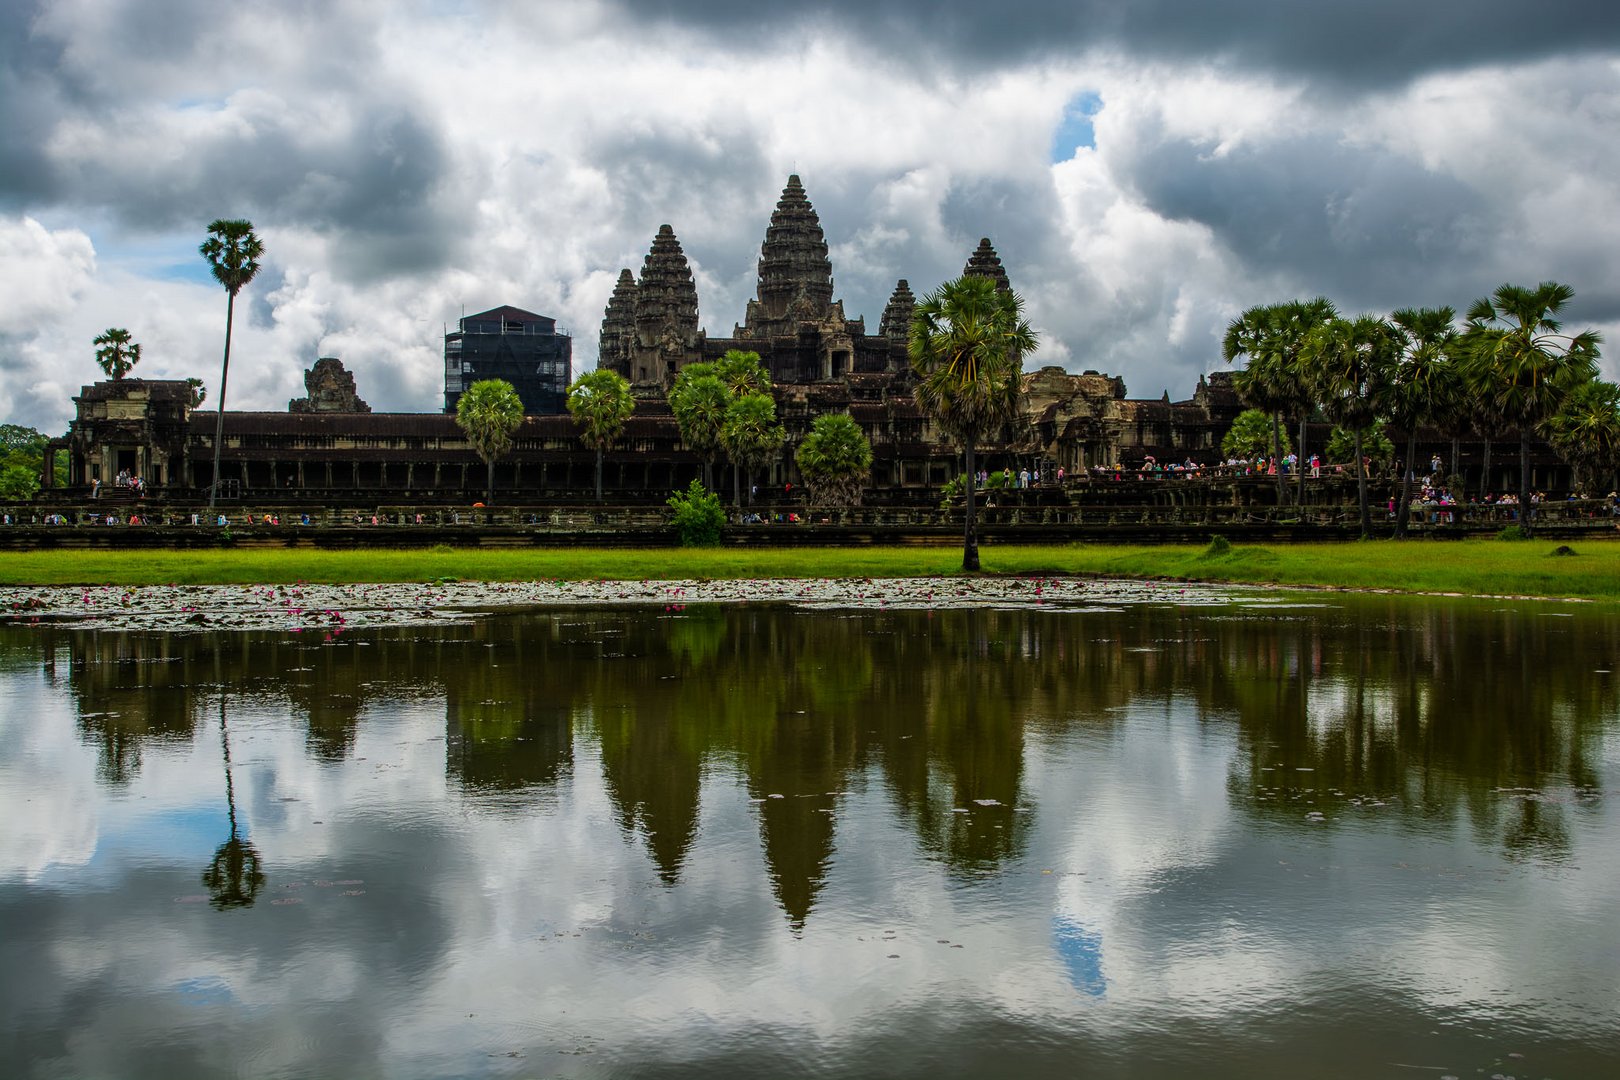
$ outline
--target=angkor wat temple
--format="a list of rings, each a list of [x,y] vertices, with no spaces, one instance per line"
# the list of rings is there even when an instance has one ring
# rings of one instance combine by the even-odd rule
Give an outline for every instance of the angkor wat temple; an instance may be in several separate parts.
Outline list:
[[[637,276],[624,268],[604,312],[598,363],[628,378],[639,401],[619,446],[606,456],[605,487],[616,500],[659,500],[700,473],[700,461],[683,446],[665,395],[681,367],[737,349],[757,352],[768,369],[788,439],[777,462],[753,480],[766,488],[799,482],[792,455],[816,416],[846,412],[861,425],[875,450],[870,493],[877,498],[927,497],[960,470],[960,455],[916,406],[905,342],[916,299],[906,279],[899,279],[873,333],[835,298],[832,267],[819,219],[797,176],[790,176],[767,227],[758,265],[758,293],[728,337],[710,337],[700,324],[698,293],[685,255],[671,226],[661,226]],[[311,397],[294,401],[287,412],[226,412],[221,479],[245,494],[291,489],[364,494],[385,490],[400,498],[458,497],[483,490],[484,468],[449,414],[370,412],[340,362],[326,357],[305,376]],[[1026,466],[1078,475],[1090,466],[1140,462],[1144,458],[1211,461],[1240,404],[1224,372],[1202,378],[1190,400],[1128,400],[1123,379],[1093,371],[1075,374],[1050,365],[1024,374],[1021,407],[1002,444],[983,448],[985,467]],[[143,476],[151,489],[201,489],[210,481],[215,413],[199,408],[186,381],[125,379],[83,387],[68,436],[73,486],[109,480],[122,471]],[[528,416],[496,470],[496,489],[508,497],[571,498],[592,491],[594,463],[569,415]],[[1007,289],[1012,281],[988,238],[965,260],[964,273],[988,276]]]

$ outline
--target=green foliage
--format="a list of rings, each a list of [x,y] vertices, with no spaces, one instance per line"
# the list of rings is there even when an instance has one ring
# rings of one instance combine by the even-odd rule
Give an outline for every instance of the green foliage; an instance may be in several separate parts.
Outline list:
[[[109,379],[116,381],[122,380],[141,360],[141,346],[133,341],[129,330],[121,328],[110,328],[93,339],[93,344],[97,347],[95,355],[97,362]]]
[[[665,502],[673,511],[672,522],[679,536],[681,545],[687,547],[710,547],[719,545],[725,521],[725,513],[719,497],[707,489],[695,478],[684,493],[674,492]]]
[[[720,441],[730,459],[741,468],[750,472],[768,465],[778,454],[785,438],[784,428],[777,423],[775,402],[769,393],[752,392],[732,400],[724,413],[720,436]]]
[[[1516,542],[1530,539],[1530,537],[1520,525],[1515,524],[1504,527],[1496,534],[1495,539],[1502,541]]]
[[[48,437],[34,429],[14,424],[2,424],[0,428],[0,452],[7,453],[22,451],[38,456],[43,454]]]
[[[264,250],[262,243],[254,232],[251,221],[239,219],[217,219],[208,226],[209,237],[199,246],[199,251],[207,262],[214,277],[233,297],[257,275]]]
[[[668,399],[684,444],[706,464],[706,474],[712,474],[712,465],[721,447],[721,431],[732,396],[726,385],[716,373],[714,365],[705,363],[690,364],[678,373]]]
[[[1460,409],[1461,381],[1454,354],[1458,349],[1453,308],[1443,307],[1431,309],[1403,309],[1392,313],[1391,322],[1400,344],[1395,366],[1383,391],[1382,405],[1387,416],[1397,427],[1409,431],[1428,424],[1444,427]]]
[[[39,491],[38,472],[23,464],[12,464],[0,469],[0,498],[9,499],[30,499]]]
[[[917,377],[916,401],[939,427],[965,447],[977,443],[1006,419],[1021,371],[1021,357],[1036,350],[1036,336],[1023,316],[1023,300],[1016,293],[999,291],[992,279],[965,275],[926,296],[915,308],[908,347],[913,370]]]
[[[1573,468],[1577,486],[1590,493],[1599,493],[1620,467],[1620,387],[1606,381],[1596,379],[1577,387],[1566,397],[1559,411],[1547,419],[1543,425],[1544,433],[1553,447]]]
[[[963,448],[967,473],[974,472],[976,446],[1011,421],[1021,386],[1022,357],[1036,349],[1037,338],[1023,314],[1023,299],[1010,290],[1001,291],[990,278],[965,275],[928,294],[915,308],[908,341],[908,353],[917,382],[913,397],[935,424]],[[980,567],[971,493],[965,506],[963,568],[972,572]]]
[[[1363,456],[1367,457],[1375,465],[1387,465],[1393,462],[1395,451],[1394,445],[1385,432],[1383,420],[1376,420],[1361,430]],[[1325,452],[1326,459],[1329,463],[1354,466],[1355,462],[1355,432],[1342,427],[1335,427],[1331,432]]]
[[[1364,428],[1376,419],[1387,395],[1400,355],[1402,340],[1392,325],[1383,319],[1369,315],[1352,319],[1336,318],[1314,328],[1301,349],[1301,360],[1306,366],[1324,412],[1337,425],[1354,430]]]
[[[566,406],[581,431],[581,441],[589,449],[601,451],[611,448],[621,435],[625,421],[632,415],[635,405],[628,382],[616,372],[603,368],[598,368],[581,376],[568,388]]]
[[[954,501],[965,494],[966,486],[966,474],[959,474],[947,482],[941,489],[940,509],[950,509]]]
[[[1570,286],[1545,281],[1535,288],[1503,284],[1490,297],[1478,299],[1468,313],[1468,327],[1463,337],[1471,388],[1494,405],[1497,412],[1521,428],[1534,426],[1555,412],[1572,389],[1596,376],[1601,337],[1591,330],[1572,336],[1562,334],[1557,315],[1574,294]]]
[[[602,496],[601,470],[603,454],[620,439],[625,422],[633,413],[635,404],[628,382],[616,372],[603,368],[598,368],[583,375],[568,388],[566,408],[581,429],[580,439],[584,445],[596,453],[596,496],[600,500]]]
[[[858,505],[867,482],[873,457],[870,444],[856,422],[846,414],[829,414],[817,418],[796,454],[796,463],[810,491],[812,503],[819,506],[842,507]],[[966,478],[959,476],[946,486],[946,504],[953,496],[951,485],[956,485],[954,494],[960,494]]]
[[[1258,408],[1250,408],[1237,416],[1221,443],[1222,454],[1226,457],[1248,460],[1269,455],[1272,451],[1272,417]],[[1286,432],[1280,432],[1280,451],[1285,454],[1291,449],[1292,444]]]
[[[0,498],[31,498],[39,488],[39,477],[44,471],[44,457],[49,437],[35,429],[13,424],[0,425]],[[65,451],[55,451],[53,464],[59,484],[66,475],[67,464]]]
[[[486,498],[493,499],[493,469],[495,461],[510,450],[514,434],[525,418],[521,399],[511,384],[502,379],[475,381],[457,401],[456,421],[479,457],[486,463],[489,477],[486,487]]]
[[[1209,544],[1203,552],[1204,558],[1223,558],[1231,555],[1233,547],[1229,540],[1223,536],[1217,535],[1212,537]]]
[[[719,378],[733,397],[739,398],[768,392],[771,385],[769,376],[757,352],[731,349],[712,365],[714,375]]]
[[[195,408],[200,406],[206,398],[206,391],[202,378],[190,377],[186,380],[191,391],[191,406]]]

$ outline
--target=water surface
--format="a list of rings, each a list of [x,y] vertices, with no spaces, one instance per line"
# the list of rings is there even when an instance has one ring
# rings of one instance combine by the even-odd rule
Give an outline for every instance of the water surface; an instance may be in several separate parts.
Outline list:
[[[14,1077],[1343,1076],[1576,1077],[1620,1075],[1620,732],[1615,615],[1570,606],[1338,597],[1298,604],[1136,605],[1114,609],[809,612],[778,606],[569,611],[357,633],[150,633],[15,627],[0,630],[0,1052]]]

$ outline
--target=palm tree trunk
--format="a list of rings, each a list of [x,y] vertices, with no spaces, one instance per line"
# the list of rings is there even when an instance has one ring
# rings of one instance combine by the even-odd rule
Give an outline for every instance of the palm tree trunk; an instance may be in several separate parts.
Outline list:
[[[711,458],[704,461],[704,480],[705,486],[711,493],[714,491],[713,474],[713,462]]]
[[[1362,435],[1358,427],[1354,434],[1354,449],[1356,457],[1358,484],[1358,495],[1362,538],[1369,538],[1372,534],[1365,459],[1363,453]]]
[[[1492,441],[1489,436],[1484,436],[1483,441],[1482,474],[1480,484],[1480,501],[1483,502],[1489,493],[1489,482],[1491,462]]]
[[[603,500],[603,465],[604,451],[599,447],[596,452],[595,471],[595,481],[596,501],[600,504]]]
[[[1530,465],[1529,461],[1530,443],[1530,432],[1528,426],[1520,429],[1520,472],[1519,495],[1519,514],[1521,529],[1526,536],[1531,534],[1533,527],[1530,497]]]
[[[1448,476],[1448,487],[1450,477],[1454,477],[1458,475],[1460,452],[1460,438],[1454,435],[1451,440],[1451,447],[1450,464]],[[1462,486],[1466,491],[1466,483]]]
[[[1406,451],[1406,466],[1402,477],[1400,491],[1400,501],[1397,511],[1396,534],[1397,538],[1406,538],[1410,514],[1410,506],[1414,475],[1414,457],[1416,450],[1415,425],[1408,433]]]
[[[965,481],[965,513],[963,571],[976,572],[980,570],[980,563],[976,531],[975,510],[975,453],[972,439],[967,439],[965,447],[966,476]]]
[[[221,378],[217,406],[216,429],[214,443],[213,467],[208,504],[210,511],[214,508],[218,491],[223,435],[223,420],[232,332],[235,290],[230,290],[228,294],[227,323],[227,334],[224,349]]]
[[[1273,455],[1273,462],[1276,469],[1277,505],[1284,505],[1286,498],[1286,487],[1282,463],[1281,439],[1280,430],[1280,418],[1278,413],[1272,412],[1271,417]]]
[[[734,500],[734,506],[740,507],[742,503],[741,476],[741,467],[734,461],[733,466]]]
[[[492,456],[487,461],[486,505],[493,505],[493,489],[494,481],[495,461]]]
[[[1305,449],[1308,415],[1300,418],[1297,445],[1296,471],[1297,477],[1297,505],[1303,507],[1305,503],[1305,471],[1306,453]]]

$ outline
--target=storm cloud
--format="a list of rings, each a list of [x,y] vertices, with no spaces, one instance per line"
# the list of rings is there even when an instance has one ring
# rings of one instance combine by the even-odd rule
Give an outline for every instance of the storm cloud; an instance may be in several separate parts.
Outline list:
[[[462,314],[507,302],[554,316],[574,334],[576,373],[594,365],[596,328],[620,267],[638,268],[659,225],[672,224],[692,263],[707,331],[727,335],[753,295],[760,241],[788,173],[797,171],[822,219],[845,312],[873,328],[898,277],[920,293],[957,274],[982,235],[993,240],[1043,339],[1034,361],[1122,374],[1133,394],[1185,396],[1214,367],[1224,322],[1252,303],[1325,293],[1348,311],[1469,302],[1505,281],[1565,280],[1577,290],[1569,322],[1620,330],[1620,11],[1599,3],[1280,4],[1249,0],[984,4],[813,3],[763,15],[757,5],[604,0],[549,4],[270,0],[250,8],[191,0],[59,0],[11,5],[0,29],[0,283],[9,293],[0,315],[0,412],[8,420],[59,432],[77,387],[97,377],[90,339],[107,326],[127,326],[145,347],[140,376],[215,377],[224,301],[195,252],[209,219],[251,217],[268,247],[233,348],[231,407],[283,409],[317,355],[341,356],[376,409],[435,410],[442,395],[442,332]]]
[[[1264,0],[1029,0],[999,5],[967,0],[812,0],[765,19],[753,0],[617,0],[630,15],[669,26],[702,28],[717,39],[776,44],[833,30],[869,46],[898,63],[969,66],[976,69],[1058,61],[1091,51],[1127,54],[1150,62],[1217,62],[1234,70],[1257,71],[1351,88],[1389,87],[1427,74],[1507,61],[1524,62],[1557,55],[1611,53],[1620,43],[1620,12],[1603,0],[1553,0],[1532,6],[1513,0],[1353,0],[1330,4]]]

